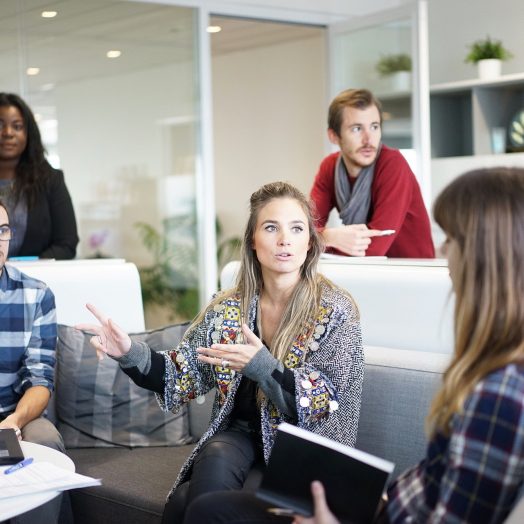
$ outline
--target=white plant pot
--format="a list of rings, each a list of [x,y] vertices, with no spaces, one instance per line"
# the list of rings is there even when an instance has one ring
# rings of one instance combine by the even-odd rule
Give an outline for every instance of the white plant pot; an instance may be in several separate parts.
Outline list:
[[[496,78],[501,75],[501,69],[502,61],[499,59],[485,59],[477,62],[478,66],[478,73],[479,79],[484,80],[488,80]]]
[[[407,71],[399,71],[391,74],[391,83],[393,91],[411,91],[411,72]]]

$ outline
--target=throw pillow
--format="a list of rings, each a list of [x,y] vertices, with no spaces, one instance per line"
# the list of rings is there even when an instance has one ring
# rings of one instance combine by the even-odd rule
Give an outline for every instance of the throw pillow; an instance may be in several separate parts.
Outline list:
[[[161,410],[153,393],[135,385],[120,368],[117,362],[110,358],[98,360],[94,349],[89,342],[91,335],[69,326],[58,325],[56,388],[56,409],[59,428],[67,448],[123,446],[129,447],[182,445],[191,442],[187,408],[183,408],[175,415]],[[132,339],[146,342],[154,351],[176,348],[188,326],[187,323],[130,335]]]

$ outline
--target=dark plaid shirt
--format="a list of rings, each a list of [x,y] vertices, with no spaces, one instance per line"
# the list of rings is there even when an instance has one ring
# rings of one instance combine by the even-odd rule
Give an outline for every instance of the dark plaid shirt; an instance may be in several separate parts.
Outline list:
[[[491,373],[480,382],[466,400],[463,413],[453,416],[451,435],[447,437],[438,432],[429,442],[426,459],[413,469],[407,471],[393,483],[389,490],[389,502],[386,510],[389,521],[393,523],[453,523],[493,524],[503,522],[515,502],[524,480],[524,367],[512,364]]]
[[[0,276],[0,420],[15,410],[17,403],[27,388],[40,385],[52,390],[53,386],[57,330],[54,294],[45,284],[22,273],[12,266],[5,266]]]

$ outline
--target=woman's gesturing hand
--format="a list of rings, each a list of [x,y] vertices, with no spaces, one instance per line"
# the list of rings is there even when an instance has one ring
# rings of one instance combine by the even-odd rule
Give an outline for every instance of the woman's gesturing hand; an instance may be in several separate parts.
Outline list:
[[[197,349],[198,359],[203,362],[213,365],[217,365],[237,371],[241,372],[254,356],[264,345],[261,341],[249,328],[246,324],[242,324],[242,333],[244,337],[243,343],[225,344],[214,344],[209,348],[201,347]]]
[[[78,329],[95,334],[90,340],[91,345],[96,349],[99,360],[103,359],[106,354],[118,358],[128,353],[131,346],[131,340],[127,333],[111,320],[102,313],[94,306],[90,304],[86,304],[87,308],[96,318],[101,325],[89,324],[81,324],[74,326]]]

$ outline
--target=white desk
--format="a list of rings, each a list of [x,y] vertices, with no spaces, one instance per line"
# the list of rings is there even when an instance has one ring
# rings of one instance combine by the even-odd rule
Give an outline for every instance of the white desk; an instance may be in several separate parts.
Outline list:
[[[359,306],[364,345],[411,350],[413,351],[451,354],[453,350],[453,321],[454,299],[451,293],[452,287],[446,260],[439,259],[386,259],[382,257],[328,257],[319,261],[319,271],[336,284],[349,291]],[[221,289],[227,289],[233,285],[239,266],[239,261],[232,261],[224,267],[221,274]]]
[[[139,274],[135,265],[122,259],[77,259],[66,261],[45,260],[6,262],[23,272],[48,284],[55,296],[57,319],[59,324],[74,325],[80,323],[93,323],[95,319],[84,306],[88,302],[93,304],[128,332],[139,332],[144,330],[144,317]]]
[[[57,491],[50,491],[16,497],[12,497],[6,500],[0,500],[0,521],[3,521],[26,512],[39,506],[47,502],[57,496],[61,492]],[[25,457],[31,457],[38,461],[44,461],[53,463],[57,466],[75,472],[75,466],[72,460],[67,456],[53,449],[33,443],[21,441],[21,446]],[[0,474],[2,474],[6,467],[0,467]]]

